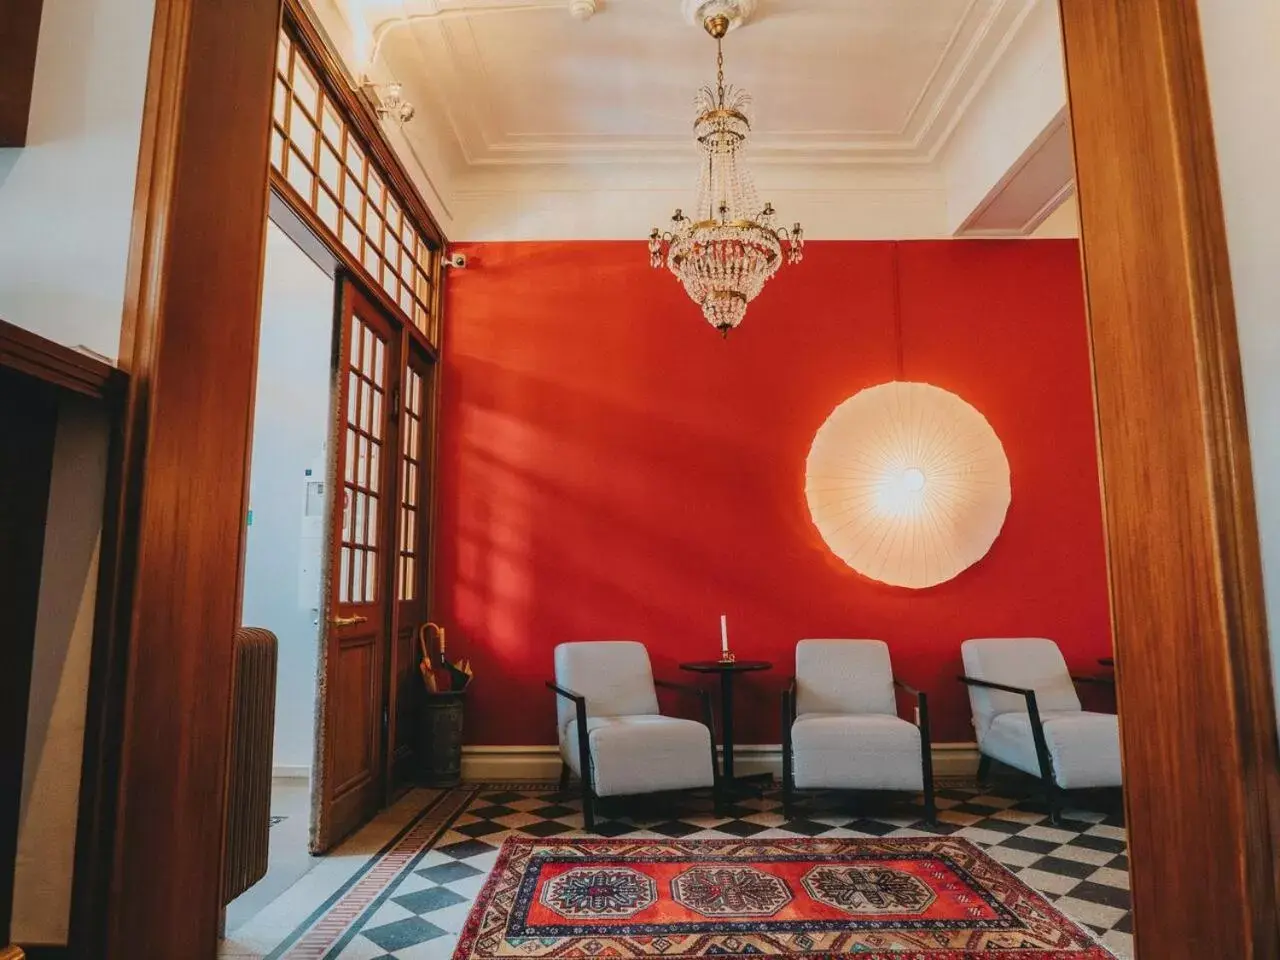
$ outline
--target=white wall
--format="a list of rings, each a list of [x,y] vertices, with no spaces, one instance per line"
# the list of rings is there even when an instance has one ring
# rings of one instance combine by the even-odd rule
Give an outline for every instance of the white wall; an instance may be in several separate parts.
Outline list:
[[[1058,121],[1067,101],[1057,0],[1035,0],[1003,55],[976,94],[941,156],[946,178],[948,233],[956,233],[1018,164],[1026,152]]]
[[[1280,186],[1276,166],[1280,153],[1280,60],[1275,51],[1280,32],[1280,5],[1273,0],[1200,0],[1199,6],[1224,205],[1242,361],[1264,569],[1276,690],[1280,694],[1280,642],[1276,640],[1280,617]]]
[[[87,401],[71,396],[61,403],[55,440],[39,596],[23,769],[12,917],[12,939],[25,944],[63,944],[67,942],[86,707],[110,426],[103,411]]]
[[[27,148],[0,149],[0,317],[70,347],[83,345],[108,358],[117,357],[154,0],[44,0]]]
[[[660,172],[643,187],[647,174],[638,174],[634,189],[610,192],[605,186],[607,172],[593,183],[589,175],[579,176],[577,188],[564,190],[539,173],[514,179],[510,174],[495,179],[506,186],[497,190],[467,188],[455,192],[456,228],[449,236],[452,241],[497,241],[515,239],[562,240],[632,240],[645,237],[655,225],[665,225],[676,208],[689,208],[697,172],[689,165],[688,185],[673,189],[659,184],[670,176]],[[947,236],[946,195],[942,173],[928,167],[909,171],[867,171],[860,174],[857,186],[850,186],[844,170],[815,170],[799,182],[795,174],[763,166],[754,171],[759,195],[777,208],[781,225],[801,221],[807,240],[937,238]]]
[[[304,519],[307,467],[313,470],[312,481],[323,482],[325,475],[323,452],[330,416],[330,365],[334,287],[332,281],[272,222],[268,227],[258,364],[250,489],[251,524],[248,529],[242,623],[271,629],[279,640],[274,766],[302,774],[312,765],[317,661],[318,572],[323,546],[323,515]]]

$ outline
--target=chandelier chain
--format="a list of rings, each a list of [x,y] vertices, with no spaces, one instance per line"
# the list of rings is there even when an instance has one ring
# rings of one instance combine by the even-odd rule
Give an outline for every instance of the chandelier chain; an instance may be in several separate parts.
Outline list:
[[[717,37],[717,106],[722,109],[725,104],[724,56],[723,53],[723,40]]]

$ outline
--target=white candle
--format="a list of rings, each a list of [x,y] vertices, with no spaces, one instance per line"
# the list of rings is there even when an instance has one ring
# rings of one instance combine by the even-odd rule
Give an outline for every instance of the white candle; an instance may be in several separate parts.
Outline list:
[[[720,624],[721,625],[722,655],[728,655],[729,649],[727,635],[727,615],[722,614]]]

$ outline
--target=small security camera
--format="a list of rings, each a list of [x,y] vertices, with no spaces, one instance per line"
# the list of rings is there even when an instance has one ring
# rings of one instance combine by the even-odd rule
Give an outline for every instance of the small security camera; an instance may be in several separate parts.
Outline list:
[[[447,256],[445,262],[447,266],[457,269],[466,269],[468,262],[466,255],[461,253],[454,253]]]

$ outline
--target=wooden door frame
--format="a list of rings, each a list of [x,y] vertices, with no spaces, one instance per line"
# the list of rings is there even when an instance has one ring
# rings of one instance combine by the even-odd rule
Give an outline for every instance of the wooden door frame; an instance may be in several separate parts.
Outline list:
[[[1108,546],[1136,945],[1141,960],[1189,957],[1280,958],[1280,917],[1276,903],[1280,773],[1259,542],[1227,245],[1197,5],[1191,0],[1060,0],[1078,185]]]
[[[1061,0],[1075,132],[1118,655],[1138,949],[1143,960],[1221,956],[1276,957],[1277,746],[1239,363],[1196,6],[1191,0]],[[99,634],[124,674],[90,719],[118,731],[118,796],[95,806],[101,830],[89,832],[93,883],[84,899],[103,906],[80,917],[85,954],[119,958],[212,957],[215,944],[231,646],[239,579],[267,195],[267,142],[279,0],[158,0],[147,94],[122,352],[131,374],[122,480],[110,519]]]
[[[258,328],[268,204],[267,170],[273,73],[282,0],[156,0],[140,145],[119,363],[130,374],[117,475],[108,490],[95,629],[95,667],[86,726],[86,755],[95,758],[83,777],[97,789],[80,816],[71,944],[75,957],[143,958],[213,957],[217,945],[233,638],[238,621]]]

